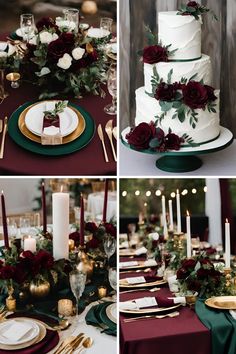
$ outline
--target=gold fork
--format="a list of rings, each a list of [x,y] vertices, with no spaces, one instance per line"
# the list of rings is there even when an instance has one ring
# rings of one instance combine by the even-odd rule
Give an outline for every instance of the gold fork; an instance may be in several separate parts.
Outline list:
[[[107,134],[110,141],[110,143],[112,150],[113,156],[115,161],[117,161],[116,153],[114,147],[112,138],[113,134],[112,135],[113,128],[112,126],[113,120],[109,120],[106,125],[105,128],[105,130]]]
[[[5,138],[7,130],[7,122],[8,120],[7,115],[4,119],[4,125],[2,139],[0,153],[0,159],[3,159],[4,154]]]

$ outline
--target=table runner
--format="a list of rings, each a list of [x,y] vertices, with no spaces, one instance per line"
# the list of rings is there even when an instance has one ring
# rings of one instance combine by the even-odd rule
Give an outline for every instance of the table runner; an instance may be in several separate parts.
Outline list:
[[[58,157],[48,157],[37,155],[17,146],[7,134],[6,137],[4,159],[0,160],[0,173],[6,175],[12,175],[16,174],[27,175],[88,175],[115,175],[116,171],[116,164],[113,159],[109,141],[105,133],[104,136],[110,163],[105,163],[101,142],[96,133],[91,143],[83,149],[70,155]],[[0,105],[0,119],[7,115],[8,117],[23,103],[37,99],[39,95],[38,89],[32,85],[24,83],[17,89],[12,89],[7,81],[5,90],[10,94]],[[106,92],[106,98],[103,99],[98,96],[88,95],[80,99],[70,99],[70,101],[80,106],[89,112],[95,121],[96,125],[102,123],[103,129],[108,119],[114,119],[114,126],[116,117],[107,115],[103,110],[104,106],[111,102],[111,98],[105,86],[103,88]],[[4,40],[6,36],[0,34],[0,40]]]
[[[172,318],[157,319],[145,320],[128,323],[124,323],[123,319],[128,317],[120,313],[120,342],[121,354],[141,354],[145,353],[152,354],[174,354],[178,353],[185,354],[211,354],[211,336],[210,332],[201,322],[196,315],[194,311],[186,307],[184,307],[179,310],[180,314],[178,317]],[[156,292],[152,293],[146,291],[134,292],[130,293],[120,294],[120,301],[125,301],[146,296],[153,296],[160,294],[163,296],[170,296],[172,295],[166,287]]]
[[[205,305],[204,300],[198,300],[196,304],[196,312],[199,318],[206,327],[211,331],[212,343],[212,354],[236,354],[236,322],[229,313],[229,310],[219,310],[210,308]]]

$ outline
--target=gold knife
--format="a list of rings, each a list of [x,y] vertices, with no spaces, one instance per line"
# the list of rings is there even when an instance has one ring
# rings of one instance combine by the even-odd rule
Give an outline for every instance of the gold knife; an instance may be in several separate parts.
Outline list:
[[[97,130],[99,137],[102,143],[103,149],[105,160],[107,162],[109,162],[106,150],[104,139],[102,128],[101,124],[99,124]]]
[[[4,125],[2,139],[0,153],[0,159],[3,159],[4,154],[5,138],[7,130],[7,122],[8,120],[7,115],[4,120]]]

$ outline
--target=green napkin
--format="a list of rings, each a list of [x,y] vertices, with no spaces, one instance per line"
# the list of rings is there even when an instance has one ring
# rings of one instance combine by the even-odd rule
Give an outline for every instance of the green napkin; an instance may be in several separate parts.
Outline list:
[[[109,319],[106,314],[106,309],[111,303],[112,302],[107,302],[97,305],[93,306],[88,312],[85,318],[87,324],[102,328],[102,333],[107,333],[105,334],[116,336],[117,331],[116,324]]]
[[[211,331],[212,349],[212,354],[236,354],[236,320],[229,314],[228,310],[219,310],[210,308],[205,305],[204,300],[199,300],[196,302],[195,309],[196,313],[203,324]]]

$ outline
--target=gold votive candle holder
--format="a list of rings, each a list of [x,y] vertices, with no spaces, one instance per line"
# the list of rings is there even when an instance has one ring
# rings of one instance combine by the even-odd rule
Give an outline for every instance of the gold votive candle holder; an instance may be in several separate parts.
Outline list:
[[[98,296],[100,299],[106,297],[107,293],[107,287],[103,286],[99,286],[101,287],[98,287]]]
[[[20,80],[21,76],[20,74],[16,72],[11,72],[13,73],[10,73],[6,75],[6,79],[11,82],[11,87],[13,88],[17,88],[19,87],[19,83],[18,81]]]
[[[16,300],[11,294],[6,300],[6,306],[8,311],[12,311],[15,312],[16,310]]]
[[[69,299],[60,299],[58,302],[58,314],[61,316],[66,316],[66,317],[74,315],[73,314],[73,302]]]
[[[69,239],[68,243],[69,247],[69,251],[73,251],[75,247],[75,243],[74,240],[70,239]]]

